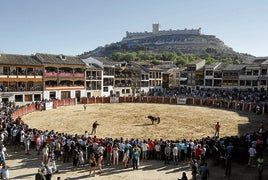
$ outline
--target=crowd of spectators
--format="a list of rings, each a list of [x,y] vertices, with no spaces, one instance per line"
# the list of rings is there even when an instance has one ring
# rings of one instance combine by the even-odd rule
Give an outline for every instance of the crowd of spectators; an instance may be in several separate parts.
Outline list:
[[[31,128],[23,122],[21,116],[13,120],[12,114],[18,107],[11,103],[2,106],[1,112],[0,139],[0,157],[2,169],[6,168],[5,156],[8,152],[6,146],[9,150],[20,151],[24,150],[26,156],[35,152],[37,156],[41,156],[41,162],[38,168],[38,175],[43,174],[47,180],[51,178],[53,174],[58,172],[57,163],[59,161],[66,163],[72,163],[73,169],[82,168],[89,163],[90,167],[89,174],[95,177],[95,170],[97,169],[99,174],[103,174],[103,165],[127,168],[132,165],[133,170],[138,169],[140,163],[146,161],[151,160],[162,161],[164,165],[186,163],[191,165],[193,179],[198,173],[203,176],[201,168],[209,158],[215,166],[219,165],[229,169],[226,169],[226,176],[230,176],[230,160],[250,166],[257,162],[257,157],[261,157],[264,153],[268,151],[268,135],[263,123],[257,128],[246,134],[240,136],[222,137],[201,137],[198,139],[179,139],[174,140],[168,139],[138,139],[134,138],[128,139],[122,138],[101,138],[90,134],[86,131],[80,135],[76,134],[75,135],[49,130],[42,131],[35,128]],[[4,170],[2,170],[2,175],[4,174]]]

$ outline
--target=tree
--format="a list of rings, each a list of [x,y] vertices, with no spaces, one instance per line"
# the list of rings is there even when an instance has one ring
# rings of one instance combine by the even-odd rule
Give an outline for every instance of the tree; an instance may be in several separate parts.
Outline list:
[[[162,62],[158,60],[153,60],[151,63],[155,65],[159,65],[163,63]]]
[[[205,58],[206,64],[211,64],[216,62],[216,59],[215,59],[209,55],[210,56],[208,56]]]
[[[177,54],[174,52],[164,52],[162,55],[164,61],[172,61],[176,60]]]
[[[222,62],[227,63],[232,63],[232,59],[230,58],[224,58],[222,61]]]
[[[114,61],[122,61],[125,55],[124,54],[120,52],[117,52],[115,53],[111,56],[111,59]]]
[[[128,53],[124,56],[124,60],[127,61],[135,61],[137,57],[136,54],[137,53]]]

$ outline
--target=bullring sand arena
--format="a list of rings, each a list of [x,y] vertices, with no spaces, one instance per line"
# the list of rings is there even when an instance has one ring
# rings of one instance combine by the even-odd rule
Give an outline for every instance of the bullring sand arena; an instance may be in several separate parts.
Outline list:
[[[152,139],[176,140],[187,139],[201,139],[202,137],[213,136],[215,123],[219,121],[221,125],[220,134],[221,137],[228,136],[236,136],[257,130],[258,126],[261,121],[267,120],[267,116],[244,112],[236,111],[230,111],[223,109],[204,107],[177,105],[155,104],[123,103],[117,103],[113,104],[88,104],[85,112],[82,104],[70,106],[59,107],[55,109],[44,111],[39,111],[22,116],[23,121],[31,126],[29,127],[49,131],[54,130],[55,132],[81,135],[86,131],[91,132],[91,126],[96,119],[100,125],[97,129],[97,137],[125,138]],[[114,169],[104,167],[104,175],[93,177],[97,179],[176,179],[181,176],[181,171],[186,171],[189,179],[190,176],[190,167],[183,165],[179,166],[171,165],[167,167],[162,162],[154,161],[150,161],[140,164],[140,168],[138,171],[126,170],[121,167]],[[41,156],[37,156],[35,150],[31,149],[31,155],[25,157],[24,152],[14,153],[10,148],[10,153],[6,163],[11,167],[10,174],[11,179],[33,179],[41,160]],[[56,179],[59,175],[62,179],[88,179],[88,166],[75,171],[71,170],[72,164],[64,164],[61,162],[57,162],[60,172],[54,175],[52,179]],[[234,177],[248,179],[249,170],[237,166],[237,171],[233,171]],[[212,169],[210,179],[220,179],[224,174],[224,169],[216,168]],[[148,115],[157,116],[161,118],[161,123],[152,125],[151,121],[147,117]],[[251,173],[256,174],[255,168]],[[223,175],[218,177],[219,173]],[[255,175],[249,177],[256,177]]]

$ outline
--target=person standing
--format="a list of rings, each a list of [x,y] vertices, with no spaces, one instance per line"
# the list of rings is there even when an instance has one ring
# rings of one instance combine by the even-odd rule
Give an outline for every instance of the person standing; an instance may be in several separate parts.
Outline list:
[[[141,144],[142,152],[142,160],[143,162],[147,160],[148,152],[148,147],[149,147],[148,143],[144,140]]]
[[[218,121],[215,126],[215,134],[214,135],[215,137],[219,137],[220,125]]]
[[[96,132],[97,126],[101,124],[98,124],[97,120],[93,123],[92,128],[91,134],[94,134],[95,136]]]
[[[89,172],[90,177],[91,175],[92,170],[93,172],[93,176],[95,176],[95,172],[97,164],[94,154],[94,153],[90,156],[89,163],[90,167]]]
[[[99,171],[100,175],[104,174],[103,173],[102,165],[103,155],[102,153],[98,153],[98,157],[97,164]]]
[[[188,180],[188,178],[185,171],[184,173],[183,171],[182,176],[182,177],[178,179],[181,180]]]
[[[263,154],[260,154],[257,160],[257,164],[258,174],[258,180],[262,180],[262,176],[264,161]]]
[[[38,169],[38,171],[35,175],[35,180],[46,180],[46,178],[42,170],[40,169]]]
[[[209,176],[209,170],[207,166],[207,163],[203,163],[205,164],[201,166],[200,169],[201,180],[207,180]]]
[[[0,154],[0,160],[1,158],[0,164],[4,165],[5,164],[6,164],[5,160],[6,158],[5,151],[4,153],[4,149],[5,148],[1,147]]]
[[[264,122],[262,121],[259,126],[258,132],[261,134],[262,132],[263,134],[264,128]]]
[[[165,164],[170,164],[170,158],[171,152],[171,148],[169,143],[166,143],[165,150],[164,148],[165,158]]]
[[[231,175],[231,165],[232,157],[230,153],[226,152],[224,159],[225,159],[225,177],[230,177]]]
[[[178,149],[176,145],[174,144],[173,143],[172,153],[173,157],[173,161],[174,165],[178,165]]]
[[[85,104],[83,105],[84,111],[86,111],[87,105]]]
[[[133,166],[133,170],[138,170],[138,165],[139,153],[137,149],[138,148],[133,148],[132,159]]]
[[[112,157],[113,155],[113,165],[118,165],[119,159],[119,149],[117,145],[118,144],[114,144],[114,146],[112,150],[112,155],[113,153]]]
[[[8,180],[9,178],[9,166],[8,166],[5,164],[4,163],[1,169],[2,179],[4,180]]]
[[[78,164],[84,167],[85,165],[84,154],[82,149],[80,147],[79,152],[79,153],[78,157],[79,155],[78,159],[79,163]]]
[[[249,154],[248,166],[251,166],[252,161],[255,157],[257,153],[257,152],[253,145],[249,148],[248,152]]]
[[[45,165],[46,171],[46,175],[45,173],[46,180],[51,180],[52,178],[52,169],[49,165],[48,167],[48,164]]]
[[[106,156],[107,166],[111,166],[112,162],[112,160],[113,148],[111,143],[108,143],[106,147]]]
[[[192,180],[196,180],[197,178],[198,169],[198,165],[196,161],[197,160],[193,160],[191,168]]]

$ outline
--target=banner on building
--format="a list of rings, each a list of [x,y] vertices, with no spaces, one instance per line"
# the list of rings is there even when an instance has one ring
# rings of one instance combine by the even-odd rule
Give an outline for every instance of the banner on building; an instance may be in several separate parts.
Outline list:
[[[182,104],[186,105],[186,98],[179,98],[181,97],[177,98],[177,104]]]
[[[119,97],[110,97],[110,103],[119,103]]]
[[[46,102],[45,104],[45,108],[46,110],[53,109],[53,102]]]

